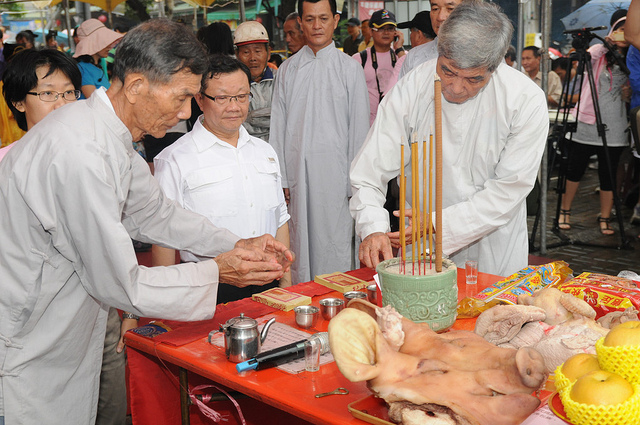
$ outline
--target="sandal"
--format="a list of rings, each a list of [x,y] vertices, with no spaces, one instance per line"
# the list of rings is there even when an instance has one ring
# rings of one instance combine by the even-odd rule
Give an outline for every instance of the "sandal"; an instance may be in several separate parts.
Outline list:
[[[613,229],[609,224],[611,220],[609,217],[603,218],[605,217],[598,217],[597,220],[600,225],[600,230],[603,235],[608,236],[615,234]]]
[[[561,209],[558,224],[559,229],[564,230],[570,230],[571,226],[569,222],[569,217],[571,214],[571,210],[569,209],[570,210]]]

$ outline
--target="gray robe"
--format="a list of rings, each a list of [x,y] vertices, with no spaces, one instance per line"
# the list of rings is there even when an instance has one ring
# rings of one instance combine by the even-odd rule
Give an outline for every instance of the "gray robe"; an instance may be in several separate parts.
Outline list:
[[[290,214],[291,246],[297,257],[292,269],[292,283],[308,281],[318,274],[348,270],[355,267],[354,222],[349,213],[348,200],[350,196],[349,167],[366,136],[369,120],[369,105],[367,88],[361,65],[350,57],[336,49],[333,43],[315,54],[307,45],[279,68],[276,78],[272,106],[270,143],[280,158],[284,187],[290,189],[291,201],[289,208]]]
[[[160,268],[149,268],[138,265],[130,238],[180,249],[189,249],[200,255],[213,256],[232,248],[239,238],[226,230],[216,228],[204,217],[180,208],[163,194],[144,160],[133,150],[131,134],[98,92],[89,99],[67,105],[51,113],[29,131],[0,163],[0,413],[8,424],[91,424],[95,422],[99,378],[108,307],[113,306],[143,316],[182,320],[200,320],[213,316],[216,302],[218,268],[214,261]]]

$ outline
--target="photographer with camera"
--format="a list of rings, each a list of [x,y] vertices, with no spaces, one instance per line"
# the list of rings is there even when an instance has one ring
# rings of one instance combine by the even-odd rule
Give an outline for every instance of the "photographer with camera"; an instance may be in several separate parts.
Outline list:
[[[615,233],[610,225],[612,208],[614,203],[615,176],[620,157],[628,142],[625,132],[628,123],[626,104],[629,100],[630,94],[627,75],[625,71],[624,62],[618,63],[619,58],[625,55],[629,45],[624,39],[624,27],[626,20],[626,10],[618,10],[611,17],[611,29],[603,44],[597,44],[588,49],[591,59],[596,90],[595,95],[591,92],[586,72],[582,81],[581,97],[577,107],[578,126],[569,146],[568,165],[566,173],[566,192],[562,200],[558,224],[560,230],[569,230],[571,226],[570,221],[571,207],[579,186],[580,181],[587,167],[589,159],[593,154],[597,154],[599,166],[598,170],[600,186],[600,213],[597,218],[601,234],[609,236]],[[606,146],[602,140],[602,136],[598,133],[595,104],[598,103],[606,130]]]
[[[369,95],[370,111],[370,125],[375,119],[379,103],[387,92],[393,87],[398,80],[399,73],[405,58],[406,53],[403,47],[404,39],[403,33],[397,30],[397,22],[394,14],[388,10],[383,9],[373,12],[369,23],[372,29],[373,46],[351,56],[360,62],[363,68]]]

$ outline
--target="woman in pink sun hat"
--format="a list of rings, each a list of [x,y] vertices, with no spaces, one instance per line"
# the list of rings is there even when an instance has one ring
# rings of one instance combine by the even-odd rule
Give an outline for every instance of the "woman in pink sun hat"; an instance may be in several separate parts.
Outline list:
[[[100,64],[100,59],[107,57],[110,50],[123,36],[123,35],[109,29],[101,22],[97,19],[89,19],[82,23],[77,30],[77,34],[80,40],[76,46],[76,50],[73,56],[78,62],[78,66],[82,74],[82,98],[88,98],[99,87],[109,88],[110,84],[107,74],[104,71]]]

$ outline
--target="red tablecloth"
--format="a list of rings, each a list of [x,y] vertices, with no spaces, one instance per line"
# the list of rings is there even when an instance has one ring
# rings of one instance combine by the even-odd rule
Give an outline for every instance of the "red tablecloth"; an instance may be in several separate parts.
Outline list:
[[[135,425],[151,424],[156,425],[180,425],[180,414],[178,368],[168,363],[164,363],[157,357],[130,348],[127,352],[128,382],[132,418]],[[229,319],[244,313],[248,317],[257,318],[277,310],[249,298],[217,306],[214,317],[209,320],[195,322],[161,321],[173,330],[152,338],[155,344],[165,344],[173,346],[181,346],[206,337],[211,330],[217,329]],[[250,398],[238,399],[248,424],[306,424],[307,422],[280,410]],[[313,297],[327,294],[334,291],[314,282],[306,282],[291,287],[290,291]],[[229,402],[213,402],[208,404],[221,413],[229,416],[229,421],[224,425],[233,425],[237,419],[234,406]],[[191,425],[213,423],[192,407],[191,412]],[[371,280],[374,273],[373,269],[363,268],[348,273],[365,280]],[[194,374],[189,374],[189,386],[192,387],[211,382]],[[138,324],[142,326],[156,319],[142,318]]]
[[[244,398],[238,400],[249,424],[303,424],[307,422],[284,411],[283,404],[264,394],[264,384],[268,383],[271,391],[278,391],[279,385],[284,386],[285,393],[304,398],[310,395],[300,391],[296,392],[296,387],[321,392],[335,389],[338,385],[351,388],[352,396],[367,397],[366,383],[350,383],[341,376],[334,364],[324,366],[314,374],[302,373],[298,375],[291,375],[271,369],[258,372],[259,379],[254,376],[240,377],[227,371],[231,368],[217,350],[215,356],[211,354],[211,346],[202,341],[207,335],[229,319],[243,313],[249,317],[257,318],[270,313],[280,314],[274,309],[248,299],[217,306],[214,318],[206,321],[188,323],[164,321],[172,330],[153,339],[153,346],[148,339],[139,336],[129,341],[133,346],[136,341],[139,347],[147,351],[164,350],[179,364],[183,357],[192,357],[197,363],[211,356],[206,363],[209,369],[212,361],[221,361],[225,364],[212,363],[219,369],[224,369],[221,375],[228,377],[227,385],[240,385],[254,398]],[[130,347],[128,351],[128,381],[133,422],[137,425],[180,425],[180,408],[178,367],[161,360],[152,352],[148,354]],[[340,403],[340,420],[336,422],[336,418],[326,422],[337,423],[360,422],[347,414],[345,397],[338,400],[328,397],[306,404],[320,407],[307,417],[321,423],[323,415],[337,408],[333,403]],[[466,287],[463,273],[458,274],[459,299],[472,295],[499,280],[498,276],[480,274],[477,285]],[[310,281],[290,288],[296,292],[315,297],[334,292],[327,288]],[[229,415],[228,425],[239,423],[234,409],[229,402],[214,402],[209,405],[220,413]],[[193,407],[190,411],[191,424],[212,424]],[[189,388],[211,382],[194,373],[189,373]],[[375,273],[370,269],[360,269],[348,273],[369,281]],[[473,330],[475,319],[457,320],[453,328]],[[292,323],[291,314],[284,313],[279,316],[282,320]],[[259,402],[266,399],[281,409]],[[197,366],[190,369],[203,373]],[[141,325],[150,321],[142,319]],[[140,346],[141,339],[145,347]]]

